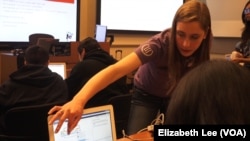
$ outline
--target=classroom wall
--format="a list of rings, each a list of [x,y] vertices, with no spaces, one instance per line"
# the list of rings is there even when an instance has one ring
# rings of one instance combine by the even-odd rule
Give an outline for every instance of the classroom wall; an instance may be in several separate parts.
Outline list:
[[[244,26],[241,19],[242,10],[248,0],[207,0],[206,2],[210,10],[211,15],[212,19],[212,27],[214,35],[214,36],[219,37],[240,37],[241,35],[241,30],[243,27]]]
[[[223,58],[225,54],[230,53],[234,48],[235,44],[239,41],[240,37],[241,29],[244,27],[241,23],[241,13],[244,6],[247,0],[201,0],[207,3],[211,13],[212,23],[212,29],[215,36],[213,42],[213,46],[211,50],[211,58]],[[80,21],[80,40],[85,38],[88,36],[94,37],[94,32],[96,21],[95,19],[96,15],[96,0],[81,0]],[[114,34],[115,39],[111,47],[110,53],[115,57],[117,50],[122,50],[122,57],[126,56],[127,54],[131,52],[142,43],[148,39],[152,35],[148,34]]]
[[[244,7],[248,0],[206,0],[206,4],[208,5],[211,15],[212,21],[212,28],[214,37],[213,46],[211,51],[211,55],[216,57],[220,55],[220,57],[224,57],[224,54],[231,53],[232,50],[234,50],[235,45],[240,39],[241,33],[244,26],[242,22],[241,17],[242,11]]]

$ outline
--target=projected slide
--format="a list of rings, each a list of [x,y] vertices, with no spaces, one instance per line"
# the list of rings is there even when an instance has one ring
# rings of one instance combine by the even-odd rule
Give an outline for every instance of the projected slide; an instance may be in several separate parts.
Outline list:
[[[50,0],[48,1],[61,2],[70,3],[74,3],[74,0]]]
[[[18,41],[28,41],[28,35],[35,33],[45,33],[50,34],[61,41],[76,41],[77,19],[77,0],[0,0],[0,27],[1,31],[0,38],[0,42],[5,41],[5,42]]]
[[[167,28],[171,27],[173,18],[178,8],[183,4],[183,0],[99,0],[100,4],[100,12],[98,17],[101,25],[107,25],[109,30],[118,30],[147,31],[161,31]]]

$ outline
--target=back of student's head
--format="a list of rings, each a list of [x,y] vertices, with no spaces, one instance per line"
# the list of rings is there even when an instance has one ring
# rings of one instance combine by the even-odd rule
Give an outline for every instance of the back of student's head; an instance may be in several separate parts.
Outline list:
[[[47,65],[49,60],[49,53],[45,48],[35,45],[33,46],[28,47],[25,51],[25,55],[24,56],[26,64],[42,65]]]
[[[250,124],[250,105],[249,101],[250,97],[250,72],[245,68],[235,63],[229,61],[221,60],[212,60],[204,63],[195,68],[185,75],[181,80],[174,91],[166,113],[166,124]]]
[[[97,40],[91,37],[88,37],[84,39],[85,40],[80,41],[78,48],[78,53],[81,54],[83,50],[84,48],[86,53],[93,50],[99,49],[101,48],[99,42],[98,44]]]

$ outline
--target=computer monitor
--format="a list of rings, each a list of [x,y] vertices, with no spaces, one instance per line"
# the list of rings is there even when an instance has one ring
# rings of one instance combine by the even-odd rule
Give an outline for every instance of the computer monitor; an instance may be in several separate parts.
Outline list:
[[[51,71],[54,72],[58,73],[61,77],[62,76],[63,79],[67,78],[66,77],[66,63],[64,62],[50,62],[48,66]]]
[[[98,25],[97,23],[96,27],[95,31],[96,29],[95,34],[95,39],[99,42],[105,42],[106,40],[107,26],[103,25]]]

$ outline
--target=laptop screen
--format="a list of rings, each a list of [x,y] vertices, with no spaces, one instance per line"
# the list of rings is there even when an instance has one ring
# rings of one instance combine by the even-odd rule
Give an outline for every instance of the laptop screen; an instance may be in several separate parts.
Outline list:
[[[98,42],[105,42],[106,40],[106,38],[107,26],[101,25],[96,25],[95,38]]]
[[[61,76],[62,76],[63,79],[67,78],[66,77],[66,63],[64,62],[50,62],[48,66],[49,69],[53,72],[55,72]]]
[[[108,106],[102,106],[93,108],[85,109],[84,108],[84,113],[81,118],[77,125],[72,132],[68,135],[67,132],[67,120],[64,122],[59,132],[57,133],[56,134],[50,131],[50,141],[98,141],[96,140],[105,141],[115,141],[116,139],[116,133],[114,127],[115,129],[114,123],[115,125],[113,114],[112,115],[113,110],[111,106],[111,109],[109,104]],[[52,130],[54,131],[59,121],[55,121],[52,126]],[[53,139],[51,138],[51,134],[53,134]]]

